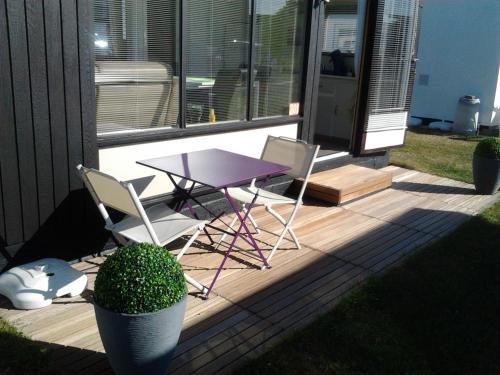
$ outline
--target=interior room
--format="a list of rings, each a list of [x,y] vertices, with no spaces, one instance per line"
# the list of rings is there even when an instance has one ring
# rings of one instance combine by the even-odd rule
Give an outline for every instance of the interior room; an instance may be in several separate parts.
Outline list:
[[[366,4],[366,0],[333,0],[326,4],[323,22],[323,38],[321,60],[321,68],[314,140],[321,145],[323,155],[350,150],[359,83],[360,62],[362,47],[364,16]]]

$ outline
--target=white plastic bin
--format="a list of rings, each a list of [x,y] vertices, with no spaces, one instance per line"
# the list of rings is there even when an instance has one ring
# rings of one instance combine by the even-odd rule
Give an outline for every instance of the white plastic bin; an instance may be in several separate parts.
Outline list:
[[[466,95],[459,99],[454,121],[452,128],[453,132],[468,135],[473,135],[477,134],[478,128],[478,121],[479,113],[480,99],[474,96]]]

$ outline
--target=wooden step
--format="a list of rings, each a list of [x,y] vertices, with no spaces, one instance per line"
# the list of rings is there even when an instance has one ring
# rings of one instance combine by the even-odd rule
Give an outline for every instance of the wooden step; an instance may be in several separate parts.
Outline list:
[[[384,189],[391,186],[392,182],[392,173],[385,171],[378,170],[350,164],[342,167],[311,174],[305,195],[336,204],[341,204],[346,202]]]

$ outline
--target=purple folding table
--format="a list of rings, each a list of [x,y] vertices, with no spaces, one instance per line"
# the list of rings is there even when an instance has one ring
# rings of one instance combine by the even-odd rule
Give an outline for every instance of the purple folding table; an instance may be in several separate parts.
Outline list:
[[[195,217],[196,215],[189,200],[193,201],[213,216],[212,221],[206,226],[225,233],[234,236],[226,253],[204,297],[208,297],[227,259],[234,248],[237,238],[241,238],[252,246],[257,252],[265,267],[269,267],[267,261],[248,228],[246,221],[258,195],[258,189],[252,202],[248,207],[244,215],[241,214],[235,201],[228,192],[229,187],[241,185],[254,179],[264,179],[264,183],[271,175],[287,171],[289,167],[259,159],[254,158],[218,149],[209,149],[200,151],[179,154],[139,161],[137,163],[166,173],[178,193],[182,194],[182,200],[176,208],[180,211],[185,205]],[[222,190],[232,209],[239,219],[240,224],[238,228],[231,232],[212,225],[213,221],[219,219],[221,215],[215,215],[192,194],[196,183],[218,190]],[[173,176],[181,178],[181,181],[191,181],[191,185],[182,186]]]

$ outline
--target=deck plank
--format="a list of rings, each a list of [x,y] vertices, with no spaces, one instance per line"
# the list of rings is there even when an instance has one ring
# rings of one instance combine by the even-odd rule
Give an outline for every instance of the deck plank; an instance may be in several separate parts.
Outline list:
[[[365,195],[379,191],[391,186],[392,180],[392,173],[386,171],[378,170],[350,164],[341,167],[312,174],[307,185],[305,194],[312,197],[336,204],[340,204]],[[301,184],[297,180],[296,185]]]
[[[320,201],[306,200],[294,222],[293,227],[303,246],[299,251],[288,237],[274,256],[271,269],[260,270],[261,262],[242,239],[237,242],[237,249],[226,264],[210,298],[205,301],[190,287],[183,329],[170,371],[174,374],[219,374],[230,373],[245,361],[261,354],[295,330],[302,328],[333,307],[345,296],[371,275],[385,272],[401,262],[417,249],[439,239],[489,205],[500,200],[500,196],[475,196],[472,185],[393,166],[382,169],[393,175],[392,187],[338,207]],[[4,298],[0,296],[0,315],[28,336],[46,345],[54,351],[52,357],[63,373],[80,374],[112,374],[96,326],[91,297],[96,274],[105,257],[98,257],[72,265],[89,277],[88,290],[83,296],[57,299],[51,306],[40,310],[17,310]],[[186,272],[206,284],[213,278],[228,243],[222,243],[218,252],[210,245],[206,236],[202,234],[181,261]],[[282,227],[260,207],[252,212],[263,231],[256,238],[265,255],[268,255]],[[278,212],[285,217],[291,213],[293,206],[285,205],[277,208]],[[183,246],[180,242],[169,247],[174,254]],[[229,221],[232,217],[228,216],[223,219]],[[214,239],[221,238],[216,233]]]

